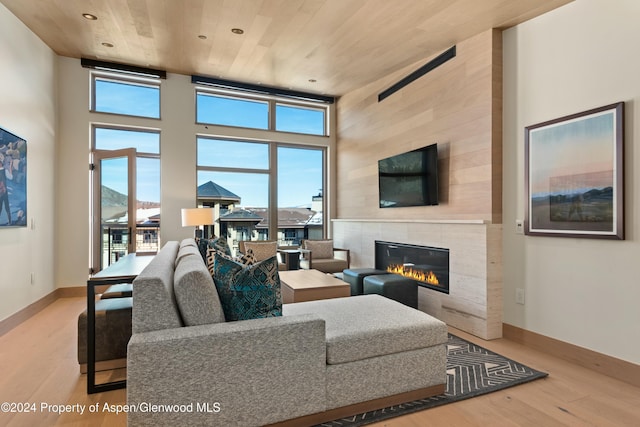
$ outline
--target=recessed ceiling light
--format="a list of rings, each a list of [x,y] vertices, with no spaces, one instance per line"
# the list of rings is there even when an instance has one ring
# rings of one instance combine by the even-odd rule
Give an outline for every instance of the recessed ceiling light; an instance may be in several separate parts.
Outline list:
[[[104,42],[100,44],[102,44],[102,46],[110,48],[114,47],[114,45],[112,43]]]
[[[203,40],[207,39],[207,36],[205,35],[198,35],[198,38]]]
[[[235,28],[231,29],[231,32],[235,34],[242,35],[240,34],[244,34],[244,30],[243,30],[239,28]]]
[[[99,19],[95,15],[87,13],[83,13],[82,16],[86,19],[91,20],[95,20]]]

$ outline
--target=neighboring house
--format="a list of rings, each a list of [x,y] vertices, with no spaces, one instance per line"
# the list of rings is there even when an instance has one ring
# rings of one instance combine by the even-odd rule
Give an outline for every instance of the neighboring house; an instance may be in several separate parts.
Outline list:
[[[235,251],[238,246],[238,242],[244,240],[271,240],[268,235],[269,223],[268,209],[264,207],[240,207],[241,197],[212,181],[208,181],[198,187],[198,206],[215,208],[216,223],[211,226],[205,226],[203,235],[207,237],[214,236],[226,236],[230,247]],[[302,239],[319,239],[323,237],[323,199],[321,194],[313,197],[310,207],[292,207],[278,208],[278,234],[275,240],[282,246],[299,245]]]

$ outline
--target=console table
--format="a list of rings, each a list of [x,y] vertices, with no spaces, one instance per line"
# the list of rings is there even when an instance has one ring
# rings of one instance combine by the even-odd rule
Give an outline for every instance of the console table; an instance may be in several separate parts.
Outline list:
[[[110,285],[125,282],[129,282],[136,278],[139,273],[148,265],[155,255],[140,255],[133,253],[120,258],[116,263],[112,264],[89,278],[87,282],[87,393],[90,394],[124,388],[126,385],[126,380],[122,380],[99,384],[95,383],[96,368],[95,341],[95,286]]]

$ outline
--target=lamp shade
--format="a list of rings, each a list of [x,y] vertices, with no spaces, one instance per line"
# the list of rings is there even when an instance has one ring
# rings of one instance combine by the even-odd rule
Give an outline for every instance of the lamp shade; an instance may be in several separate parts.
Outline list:
[[[214,224],[215,220],[213,208],[182,208],[181,211],[182,226],[192,226],[207,225]]]

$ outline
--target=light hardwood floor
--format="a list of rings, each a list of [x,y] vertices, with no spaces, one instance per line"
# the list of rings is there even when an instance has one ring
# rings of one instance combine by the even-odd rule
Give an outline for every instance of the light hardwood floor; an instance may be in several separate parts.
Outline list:
[[[375,427],[476,426],[640,426],[640,388],[628,384],[571,364],[548,354],[542,353],[505,339],[483,341],[456,330],[452,330],[455,334],[537,369],[549,372],[549,377],[502,391],[374,424]],[[124,404],[126,399],[125,389],[87,396],[86,391],[86,376],[79,373],[76,357],[77,315],[85,309],[85,298],[61,298],[34,316],[0,337],[0,401],[36,405],[36,412],[19,414],[0,412],[0,426],[126,426],[126,415],[104,412],[104,404],[114,405]],[[58,414],[41,410],[41,404],[60,405],[86,405],[84,416],[76,413]],[[89,413],[89,405],[99,405],[97,413]]]

